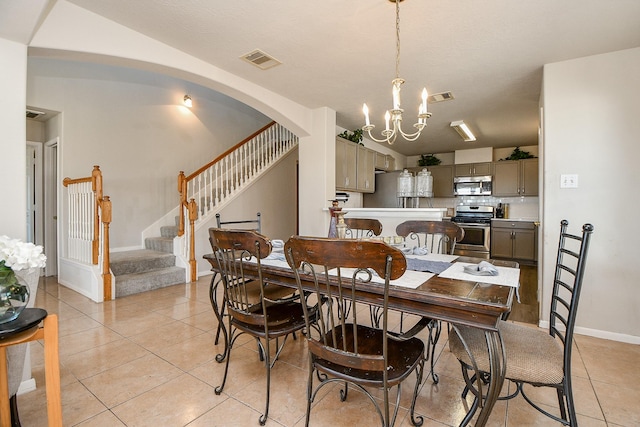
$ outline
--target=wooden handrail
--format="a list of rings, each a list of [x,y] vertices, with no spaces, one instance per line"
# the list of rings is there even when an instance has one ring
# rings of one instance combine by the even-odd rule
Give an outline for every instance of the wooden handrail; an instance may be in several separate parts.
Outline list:
[[[246,143],[257,136],[262,133],[270,127],[274,126],[277,122],[273,121],[251,135],[238,143],[220,155],[210,162],[186,177],[186,182],[190,181],[207,169]]]
[[[68,188],[68,185],[82,183],[88,182],[92,182],[92,177],[79,178],[73,179],[67,177],[63,179],[63,185]]]

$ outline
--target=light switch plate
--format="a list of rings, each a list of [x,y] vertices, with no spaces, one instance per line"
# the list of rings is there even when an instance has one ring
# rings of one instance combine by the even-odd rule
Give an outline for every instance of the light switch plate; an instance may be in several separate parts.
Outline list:
[[[578,175],[576,174],[562,174],[561,177],[560,188],[578,188]]]

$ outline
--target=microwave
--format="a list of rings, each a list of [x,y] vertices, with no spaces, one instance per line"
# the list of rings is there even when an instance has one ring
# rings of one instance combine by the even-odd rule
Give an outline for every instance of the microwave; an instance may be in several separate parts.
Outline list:
[[[454,195],[459,196],[492,195],[492,176],[471,176],[469,177],[454,177]]]

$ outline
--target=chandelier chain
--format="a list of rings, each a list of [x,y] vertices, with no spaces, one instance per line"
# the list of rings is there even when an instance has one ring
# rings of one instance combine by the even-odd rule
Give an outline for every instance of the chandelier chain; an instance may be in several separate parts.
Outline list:
[[[399,6],[400,0],[396,0],[396,78],[400,77],[399,73],[400,57],[400,13]]]

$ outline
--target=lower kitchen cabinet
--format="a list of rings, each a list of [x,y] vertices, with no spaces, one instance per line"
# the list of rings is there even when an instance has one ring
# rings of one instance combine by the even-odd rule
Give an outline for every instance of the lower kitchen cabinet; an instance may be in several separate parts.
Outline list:
[[[493,220],[491,226],[491,258],[512,259],[522,261],[529,261],[533,262],[537,261],[537,238],[538,230],[537,223],[530,221],[525,221]]]

